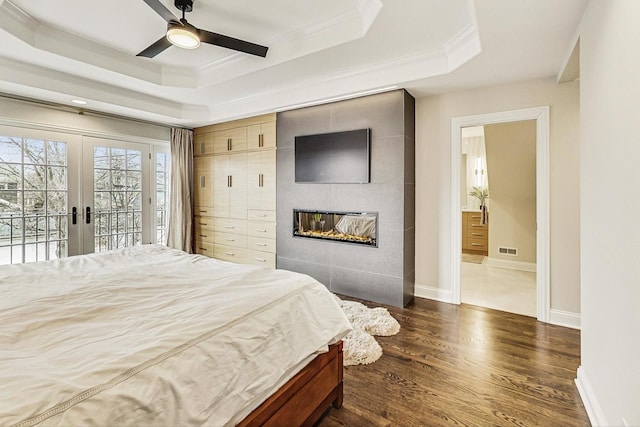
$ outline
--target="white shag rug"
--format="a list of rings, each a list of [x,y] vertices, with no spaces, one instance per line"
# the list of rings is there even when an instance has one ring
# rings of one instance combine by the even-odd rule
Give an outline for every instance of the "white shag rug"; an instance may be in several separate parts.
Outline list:
[[[363,364],[369,364],[379,359],[382,354],[382,349],[373,336],[373,335],[384,336],[389,336],[397,334],[400,329],[399,323],[391,316],[386,308],[381,307],[373,308],[369,308],[359,302],[351,301],[345,301],[334,295],[334,296],[352,325],[353,331],[343,338],[343,346],[344,366]]]

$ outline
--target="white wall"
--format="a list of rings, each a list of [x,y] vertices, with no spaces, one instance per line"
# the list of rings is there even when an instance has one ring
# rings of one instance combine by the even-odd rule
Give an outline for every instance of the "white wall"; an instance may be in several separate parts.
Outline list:
[[[490,196],[489,223],[489,258],[536,265],[536,120],[509,122],[484,126]],[[498,253],[498,247],[516,248],[519,252],[515,257]]]
[[[554,79],[547,79],[421,98],[416,103],[416,295],[427,289],[431,295],[446,297],[451,294],[451,235],[452,231],[451,204],[451,118],[550,105],[550,205],[551,309],[580,314],[579,178],[579,84],[574,82],[557,85]]]
[[[54,109],[27,102],[0,97],[0,123],[13,124],[20,123],[29,128],[30,124],[54,126],[68,133],[74,133],[88,135],[97,133],[103,136],[111,135],[118,136],[128,136],[128,140],[153,142],[170,140],[170,128],[163,126],[110,117],[102,117],[90,114],[78,114],[77,112]]]
[[[637,129],[640,110],[640,24],[640,0],[592,1],[588,5],[580,25],[581,87],[581,224],[582,330],[581,367],[578,372],[578,384],[593,425],[621,425],[640,426],[640,229],[638,225],[640,217],[640,137]]]

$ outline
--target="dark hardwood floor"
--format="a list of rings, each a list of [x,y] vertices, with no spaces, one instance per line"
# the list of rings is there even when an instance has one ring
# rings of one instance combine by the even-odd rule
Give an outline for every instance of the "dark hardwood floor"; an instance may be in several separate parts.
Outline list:
[[[580,331],[542,323],[533,318],[464,304],[459,306],[417,298],[408,308],[386,307],[402,326],[400,333],[391,337],[376,337],[383,349],[384,355],[374,364],[344,367],[344,403],[342,409],[331,409],[319,423],[320,427],[348,426],[590,426],[589,421],[574,382],[580,359]],[[361,301],[371,307],[380,305]]]

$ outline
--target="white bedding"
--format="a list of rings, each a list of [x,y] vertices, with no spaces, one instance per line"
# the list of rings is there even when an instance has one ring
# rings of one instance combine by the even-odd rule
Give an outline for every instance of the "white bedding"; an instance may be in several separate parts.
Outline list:
[[[350,324],[331,295],[323,285],[308,276],[286,271],[234,264],[153,245],[46,262],[0,267],[0,425],[136,425],[235,425],[328,345],[339,340],[350,330]]]

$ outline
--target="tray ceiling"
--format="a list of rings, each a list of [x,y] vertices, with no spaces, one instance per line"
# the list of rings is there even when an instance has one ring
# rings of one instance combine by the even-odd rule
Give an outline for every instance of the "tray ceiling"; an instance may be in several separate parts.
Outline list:
[[[134,56],[164,34],[167,23],[142,0],[112,0],[99,2],[82,0],[0,0],[0,92],[69,104],[72,98],[83,98],[89,103],[87,108],[175,125],[196,126],[280,109],[301,103],[394,87],[406,87],[415,95],[438,92],[430,84],[432,77],[449,75],[482,54],[486,43],[494,43],[493,36],[484,39],[482,31],[488,23],[485,14],[492,12],[497,25],[505,25],[505,10],[514,13],[514,21],[528,20],[531,28],[515,28],[514,43],[519,37],[536,46],[545,41],[544,27],[552,26],[562,46],[550,49],[550,58],[535,72],[556,72],[586,0],[564,0],[561,7],[553,0],[484,0],[478,3],[468,0],[272,0],[268,2],[241,0],[194,0],[194,10],[185,17],[189,22],[200,28],[269,46],[267,57],[261,58],[210,45],[203,45],[194,51],[171,47],[152,59]],[[160,0],[176,16],[181,16],[171,0]],[[531,43],[534,32],[544,40]],[[456,82],[444,82],[443,88]]]

